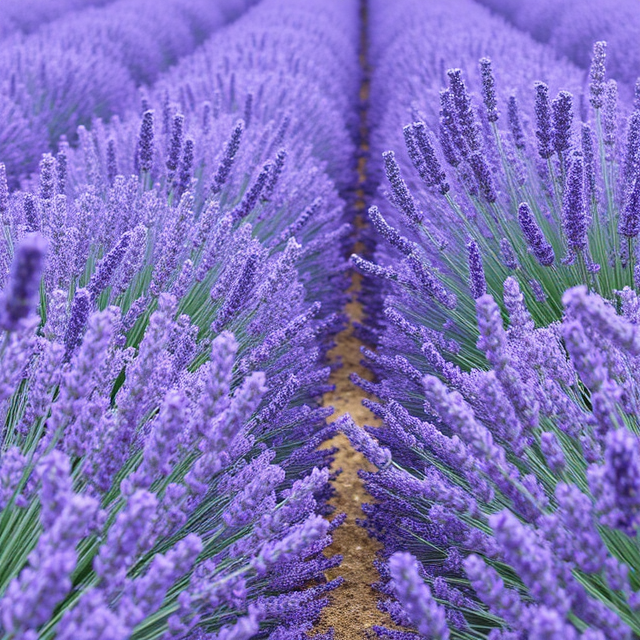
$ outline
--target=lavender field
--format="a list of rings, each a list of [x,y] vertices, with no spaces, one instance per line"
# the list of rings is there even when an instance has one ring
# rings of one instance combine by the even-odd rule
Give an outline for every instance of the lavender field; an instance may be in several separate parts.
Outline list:
[[[633,640],[640,632],[640,0],[0,0],[0,640]]]

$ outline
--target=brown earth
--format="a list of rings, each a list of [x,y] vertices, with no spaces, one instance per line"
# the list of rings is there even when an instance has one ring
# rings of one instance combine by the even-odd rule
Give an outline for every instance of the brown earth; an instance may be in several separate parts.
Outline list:
[[[365,530],[355,522],[364,516],[361,504],[372,500],[358,475],[360,469],[373,470],[372,465],[352,447],[345,435],[339,434],[325,445],[339,448],[331,469],[343,471],[334,482],[336,494],[331,501],[336,514],[346,513],[346,521],[333,533],[333,541],[326,551],[327,555],[342,554],[344,559],[340,566],[327,572],[327,580],[342,576],[345,582],[330,594],[330,605],[324,609],[315,631],[324,632],[334,627],[336,640],[358,640],[375,635],[370,629],[375,625],[394,626],[388,616],[377,609],[379,594],[370,586],[379,580],[379,575],[373,564],[380,544],[368,536]],[[351,299],[344,309],[351,323],[337,338],[337,345],[329,354],[332,361],[339,360],[343,366],[334,370],[330,380],[336,389],[323,397],[323,406],[333,406],[335,410],[331,420],[335,420],[347,412],[361,428],[364,424],[379,425],[378,419],[360,404],[367,395],[350,381],[349,376],[354,371],[367,380],[372,378],[370,372],[362,366],[360,350],[362,343],[354,334],[352,322],[363,320],[363,309],[357,298],[361,281],[359,274],[353,273],[350,291]],[[360,126],[362,156],[358,163],[359,181],[356,204],[356,229],[363,226],[363,213],[366,205],[363,187],[366,179],[366,153],[368,149],[368,132],[366,114],[362,111]],[[360,98],[364,106],[369,97],[369,88],[366,43],[367,1],[361,0],[361,18],[362,22],[360,63],[364,72],[364,78],[360,91]],[[353,252],[362,252],[362,247],[355,238]]]
[[[362,455],[353,449],[345,436],[340,434],[326,444],[338,448],[333,468],[343,470],[334,483],[337,493],[331,501],[337,513],[346,513],[348,519],[334,532],[332,545],[327,549],[327,555],[342,554],[344,559],[340,566],[327,572],[327,579],[333,579],[341,575],[345,582],[331,594],[331,604],[325,609],[315,631],[322,632],[334,627],[336,640],[361,640],[368,636],[373,625],[393,626],[389,617],[377,609],[378,594],[370,585],[380,579],[373,563],[380,544],[368,536],[365,530],[356,524],[356,519],[364,517],[360,504],[371,500],[357,474],[359,469],[374,470]],[[360,363],[360,342],[353,334],[353,325],[338,336],[337,345],[330,354],[333,359],[340,357],[343,367],[334,371],[331,382],[336,385],[334,391],[324,396],[324,405],[336,408],[332,420],[348,412],[359,426],[378,424],[377,420],[360,402],[367,395],[349,380],[349,374],[355,371],[363,377],[370,379],[370,374]],[[352,320],[361,320],[362,308],[355,299],[359,284],[359,277],[355,276],[351,292],[354,299],[347,305],[346,311]]]

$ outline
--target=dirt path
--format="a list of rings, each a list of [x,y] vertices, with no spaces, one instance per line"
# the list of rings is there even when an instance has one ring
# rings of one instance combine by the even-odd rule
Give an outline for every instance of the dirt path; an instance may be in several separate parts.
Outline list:
[[[380,544],[369,537],[364,529],[356,524],[356,519],[364,517],[360,503],[371,500],[357,474],[359,469],[373,469],[364,457],[353,449],[344,435],[339,435],[327,443],[339,448],[333,467],[343,471],[335,482],[337,493],[331,502],[336,508],[336,513],[347,513],[346,522],[335,531],[333,543],[327,550],[328,555],[339,553],[345,557],[341,565],[327,573],[328,580],[341,575],[345,580],[344,584],[331,594],[331,603],[324,611],[315,631],[322,632],[334,627],[336,640],[362,640],[374,624],[392,626],[389,617],[377,609],[379,594],[370,585],[380,579],[373,563]],[[364,377],[370,376],[369,372],[360,365],[360,342],[353,334],[351,326],[338,337],[337,345],[331,354],[334,358],[340,356],[344,366],[334,373],[332,381],[336,386],[335,391],[324,396],[324,404],[335,407],[334,419],[346,413],[350,414],[358,425],[376,424],[375,417],[361,405],[361,399],[367,396],[349,380],[349,372],[356,371]],[[360,304],[352,300],[346,307],[351,320],[359,320],[363,313]],[[355,277],[352,293],[355,298],[359,283]]]
[[[336,640],[361,640],[368,636],[372,625],[392,625],[389,617],[377,609],[378,593],[370,586],[380,578],[373,564],[376,552],[382,545],[369,537],[364,529],[356,524],[356,520],[364,517],[360,503],[371,500],[358,476],[358,469],[373,469],[366,459],[352,448],[346,437],[340,434],[326,444],[339,448],[332,468],[343,470],[335,482],[337,493],[331,502],[336,508],[336,513],[346,513],[348,519],[335,531],[332,545],[326,550],[329,555],[342,554],[344,559],[341,565],[327,573],[327,579],[343,576],[345,583],[331,594],[331,603],[324,611],[315,631],[322,632],[334,627]],[[336,389],[323,397],[323,405],[336,408],[332,421],[348,412],[359,426],[378,424],[377,419],[360,403],[367,395],[349,380],[349,374],[355,371],[364,378],[371,379],[370,372],[360,365],[362,343],[354,334],[352,324],[338,336],[336,347],[329,353],[332,360],[340,359],[343,366],[333,372],[331,380]],[[368,149],[368,132],[366,114],[363,110],[360,123],[362,157],[358,165],[359,182],[356,205],[356,226],[362,227],[362,215],[366,206],[363,188],[366,177],[366,153]],[[364,71],[364,78],[360,93],[362,104],[366,104],[369,96],[368,69],[366,59],[366,0],[361,0],[362,29],[360,62]],[[344,310],[352,322],[362,320],[363,310],[357,299],[361,277],[354,272],[350,289],[351,299]],[[362,247],[356,242],[353,251],[358,252]]]

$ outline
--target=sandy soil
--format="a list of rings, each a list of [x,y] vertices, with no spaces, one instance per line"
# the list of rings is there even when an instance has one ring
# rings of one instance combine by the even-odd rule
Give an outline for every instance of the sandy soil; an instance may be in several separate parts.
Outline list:
[[[339,448],[332,468],[343,470],[335,482],[336,494],[331,502],[336,508],[335,514],[346,513],[347,519],[334,533],[332,545],[326,550],[327,555],[343,554],[342,565],[326,573],[329,580],[342,575],[344,583],[330,594],[331,604],[325,608],[315,630],[321,633],[334,627],[336,640],[360,640],[377,635],[370,628],[375,625],[394,626],[388,616],[377,609],[379,594],[370,586],[380,578],[373,563],[380,544],[369,537],[364,529],[355,522],[364,517],[361,504],[372,500],[358,475],[360,469],[374,470],[364,457],[353,449],[345,436],[340,434],[326,444]],[[332,360],[340,360],[343,366],[334,370],[331,380],[336,389],[323,397],[323,406],[334,406],[333,420],[348,412],[359,426],[379,424],[376,417],[360,404],[366,394],[349,380],[349,375],[354,372],[367,379],[371,379],[371,373],[361,365],[360,343],[351,325],[337,337],[337,345],[329,355]],[[366,113],[362,111],[360,125],[362,158],[358,161],[359,184],[356,205],[356,227],[362,227],[364,210],[366,205],[363,188],[367,174],[368,129]],[[362,24],[360,61],[365,75],[360,91],[360,99],[366,106],[369,96],[366,32],[367,14],[367,0],[361,0],[361,14]],[[345,311],[352,322],[363,320],[363,310],[357,299],[361,279],[358,273],[352,275],[351,300],[346,306]],[[356,242],[353,251],[360,252],[363,248]]]
[[[326,445],[340,447],[333,467],[343,469],[335,484],[337,494],[332,501],[337,513],[347,513],[346,522],[335,531],[333,544],[326,550],[328,555],[339,553],[345,556],[342,565],[326,573],[329,580],[341,575],[346,582],[331,594],[331,605],[325,609],[316,630],[320,633],[334,627],[336,640],[360,640],[368,636],[372,625],[392,625],[388,616],[377,609],[378,593],[370,586],[380,578],[373,564],[379,543],[368,537],[366,531],[356,524],[356,519],[365,517],[360,506],[362,502],[371,501],[357,473],[360,468],[373,469],[364,457],[353,449],[345,436],[340,434]],[[360,363],[360,342],[353,334],[351,325],[347,330],[338,336],[337,345],[330,355],[341,359],[343,366],[334,372],[332,382],[337,388],[323,398],[325,406],[332,405],[335,409],[334,419],[348,412],[358,425],[377,424],[376,419],[360,402],[367,395],[349,381],[349,374],[356,370],[361,376],[370,378],[370,374]],[[362,311],[358,303],[352,299],[346,310],[352,320],[361,320]],[[354,275],[353,297],[359,286],[359,278]]]

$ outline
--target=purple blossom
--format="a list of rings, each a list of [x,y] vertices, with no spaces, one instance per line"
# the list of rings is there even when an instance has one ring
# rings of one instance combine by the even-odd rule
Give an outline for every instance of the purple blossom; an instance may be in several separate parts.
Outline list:
[[[32,312],[35,307],[45,260],[47,244],[43,237],[37,234],[28,234],[17,247],[7,285],[2,296],[2,313],[0,317],[3,328],[8,331],[15,331],[20,323]]]
[[[344,416],[339,421],[340,428],[348,438],[354,448],[362,453],[371,462],[380,468],[384,468],[390,464],[391,460],[391,454],[389,450],[381,447],[376,442],[365,430],[357,426],[348,416]]]
[[[479,63],[480,65],[482,80],[482,90],[483,100],[487,114],[487,118],[490,122],[494,122],[498,120],[499,116],[497,109],[497,103],[495,89],[495,80],[493,75],[491,59],[485,57],[480,59]]]
[[[588,221],[585,207],[584,190],[584,166],[581,154],[574,152],[569,166],[563,205],[563,226],[569,248],[571,254],[583,252],[587,249],[587,237]]]
[[[65,358],[70,358],[82,341],[83,334],[91,308],[91,292],[84,288],[77,291],[72,304],[68,323],[64,338],[65,352]]]
[[[571,93],[566,91],[561,91],[552,103],[553,148],[560,155],[567,151],[570,147],[573,118],[573,97]]]
[[[398,553],[391,557],[389,563],[389,569],[395,594],[411,622],[423,636],[433,638],[437,640],[448,640],[450,632],[446,622],[444,610],[434,599],[429,588],[420,578],[417,560],[408,553]]]
[[[594,109],[601,109],[604,103],[603,98],[605,91],[605,69],[606,51],[607,43],[603,41],[594,42],[592,60],[590,70],[590,101]]]
[[[541,158],[548,160],[553,154],[553,134],[551,114],[551,106],[549,100],[549,93],[548,86],[542,82],[537,82],[535,86],[536,91],[535,104],[536,130],[536,135],[538,142],[538,151]]]
[[[413,224],[420,224],[422,221],[422,215],[419,211],[416,203],[401,175],[399,166],[392,151],[388,151],[383,154],[386,175],[391,187],[393,196],[393,202]]]
[[[153,166],[154,154],[154,114],[153,110],[147,110],[143,115],[142,121],[140,127],[136,159],[137,163],[141,171],[146,173],[150,172]]]
[[[551,266],[555,260],[555,256],[553,248],[547,241],[534,216],[528,204],[523,202],[519,205],[518,212],[518,220],[525,239],[531,251],[542,266]]]
[[[487,290],[486,280],[483,266],[481,253],[476,240],[470,240],[467,244],[469,271],[469,284],[472,297],[477,299],[486,294]]]
[[[589,482],[591,489],[597,500],[596,507],[601,514],[601,521],[632,536],[636,536],[640,520],[640,494],[639,490],[640,448],[637,436],[636,436],[623,427],[607,434],[603,466],[591,466],[589,473]]]

